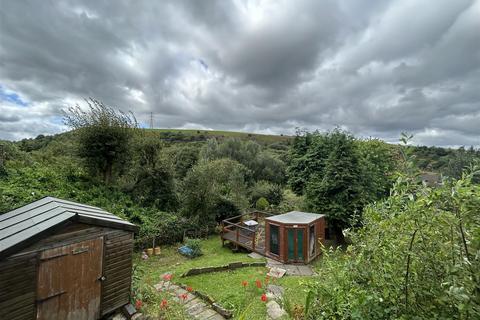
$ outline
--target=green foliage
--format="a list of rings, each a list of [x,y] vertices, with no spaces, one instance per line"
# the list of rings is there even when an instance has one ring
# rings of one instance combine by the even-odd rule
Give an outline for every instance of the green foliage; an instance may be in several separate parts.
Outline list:
[[[86,101],[89,107],[89,111],[83,111],[80,106],[70,107],[64,117],[64,123],[76,130],[79,143],[78,155],[83,159],[86,166],[96,175],[101,174],[103,178],[104,182],[110,182],[115,168],[117,172],[121,172],[128,159],[130,148],[129,144],[134,134],[133,128],[137,128],[137,122],[133,115],[117,111],[105,105],[101,102],[91,98]]]
[[[270,204],[275,205],[279,205],[283,198],[283,194],[284,190],[281,186],[277,184],[273,184],[266,181],[257,181],[250,190],[250,194],[251,204],[255,204],[259,198],[265,198]]]
[[[189,170],[196,164],[199,158],[199,147],[191,144],[181,145],[170,148],[168,155],[173,163],[175,172],[175,176],[179,179],[183,179],[186,175]]]
[[[154,167],[144,167],[138,168],[138,171],[136,175],[134,184],[129,188],[129,192],[144,206],[154,206],[160,210],[169,211],[176,211],[178,207],[178,202],[177,195],[175,191],[175,184],[171,170],[167,166],[160,164]]]
[[[32,152],[30,151],[38,150],[44,148],[51,142],[55,139],[55,135],[51,136],[39,135],[35,138],[31,139],[23,139],[19,142],[19,146],[20,150],[27,152]]]
[[[395,154],[393,148],[378,140],[359,141],[347,132],[336,129],[325,134],[304,132],[299,132],[292,146],[288,171],[290,185],[293,191],[300,195],[304,194],[308,210],[327,214],[329,222],[337,236],[337,240],[343,242],[343,235],[341,229],[358,224],[361,220],[361,211],[366,204],[386,196],[393,181],[395,166]]]
[[[188,238],[187,240],[186,238],[185,245],[188,247],[192,250],[192,254],[191,257],[197,257],[202,255],[201,243],[200,239],[194,239]]]
[[[245,167],[236,161],[228,159],[221,159],[207,162],[201,162],[193,167],[187,174],[182,184],[181,198],[183,215],[195,221],[200,225],[209,226],[214,226],[216,222],[236,214],[238,211],[246,208],[248,203],[246,193],[245,174],[247,171]],[[224,212],[217,209],[232,206],[233,205],[237,210],[230,212]]]
[[[480,206],[480,186],[472,184],[472,175],[465,175],[461,180],[449,182],[437,188],[431,189],[417,183],[415,177],[401,176],[396,183],[389,198],[367,207],[364,213],[364,226],[352,234],[353,244],[344,252],[340,250],[325,250],[320,270],[320,280],[311,289],[316,297],[310,319],[469,319],[480,318],[480,218],[477,211]]]
[[[276,207],[275,205],[274,211],[278,212],[301,211],[305,211],[307,210],[303,196],[299,196],[294,193],[290,190],[286,188],[283,192],[283,194],[282,201]]]
[[[366,202],[371,202],[388,196],[390,189],[395,181],[398,168],[397,161],[399,155],[396,147],[389,145],[382,141],[377,139],[370,139],[368,140],[358,141],[356,144],[361,162],[364,191]]]
[[[274,156],[267,151],[263,150],[262,146],[252,141],[243,141],[239,139],[229,139],[220,143],[216,140],[208,140],[206,145],[201,149],[200,157],[205,160],[211,160],[224,158],[228,158],[237,161],[249,169],[249,176],[255,181],[263,180],[278,184],[283,184],[285,181],[285,170],[286,170],[284,162]]]
[[[334,227],[343,228],[353,225],[355,216],[359,214],[364,203],[362,196],[362,173],[360,165],[360,159],[356,150],[353,137],[340,131],[335,131],[328,134],[326,140],[330,146],[329,154],[324,160],[324,167],[322,171],[315,172],[309,179],[305,192],[307,203],[314,212],[325,213],[328,215],[329,224]]]
[[[262,197],[257,200],[255,205],[256,209],[261,210],[265,210],[269,208],[270,204],[266,198]]]

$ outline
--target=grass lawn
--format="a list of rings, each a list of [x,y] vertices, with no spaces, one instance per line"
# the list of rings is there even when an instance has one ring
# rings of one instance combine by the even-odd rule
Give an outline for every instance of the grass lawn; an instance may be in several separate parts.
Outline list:
[[[233,253],[230,249],[222,247],[221,242],[218,236],[213,236],[208,239],[201,241],[203,256],[193,259],[188,259],[177,253],[177,246],[163,246],[161,256],[152,257],[145,261],[140,259],[140,254],[136,254],[134,262],[136,287],[145,288],[141,291],[149,292],[142,299],[146,300],[143,311],[148,314],[154,315],[158,314],[158,306],[163,296],[148,288],[161,281],[161,276],[166,272],[174,274],[172,282],[186,284],[209,295],[224,307],[233,310],[236,317],[244,312],[247,319],[265,319],[265,303],[259,299],[264,290],[256,288],[255,283],[257,279],[264,282],[268,270],[263,267],[248,267],[226,272],[219,272],[181,278],[181,274],[194,267],[218,266],[234,262],[249,262],[256,261],[243,253]],[[303,305],[305,300],[306,293],[304,290],[306,282],[314,280],[310,277],[297,277],[287,276],[280,279],[276,279],[275,283],[285,288],[286,292],[285,296],[294,304]],[[242,287],[242,281],[248,281],[247,288]],[[168,297],[169,301],[174,299]]]

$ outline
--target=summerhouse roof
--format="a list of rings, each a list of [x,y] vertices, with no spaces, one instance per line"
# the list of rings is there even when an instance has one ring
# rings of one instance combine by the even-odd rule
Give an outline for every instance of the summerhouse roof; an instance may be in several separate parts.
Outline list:
[[[320,214],[304,212],[296,211],[292,211],[287,213],[273,216],[266,218],[267,220],[281,223],[294,224],[307,224],[315,221],[316,220],[325,216],[324,214]]]

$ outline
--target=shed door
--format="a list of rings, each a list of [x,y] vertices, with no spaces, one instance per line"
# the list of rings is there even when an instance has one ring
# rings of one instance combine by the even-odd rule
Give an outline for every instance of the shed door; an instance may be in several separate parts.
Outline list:
[[[97,319],[100,315],[100,308],[101,286],[100,279],[102,275],[103,243],[103,238],[99,238],[43,251],[40,258],[37,288],[37,319],[54,320],[78,320]]]

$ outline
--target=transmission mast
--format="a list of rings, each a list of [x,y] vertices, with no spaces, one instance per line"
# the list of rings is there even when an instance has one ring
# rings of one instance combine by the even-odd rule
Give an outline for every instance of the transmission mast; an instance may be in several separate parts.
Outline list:
[[[153,112],[151,112],[150,115],[150,129],[153,129]]]

